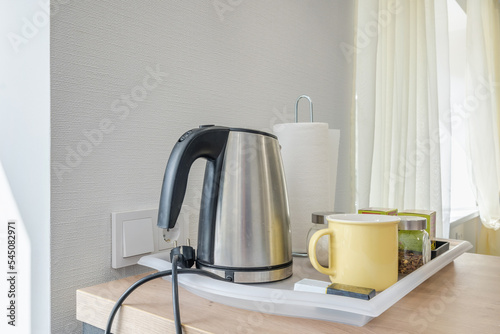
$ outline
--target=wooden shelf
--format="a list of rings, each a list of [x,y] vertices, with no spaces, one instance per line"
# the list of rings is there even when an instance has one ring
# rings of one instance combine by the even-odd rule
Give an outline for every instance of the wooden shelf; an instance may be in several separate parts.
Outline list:
[[[489,256],[465,253],[427,280],[381,315],[362,327],[358,327],[325,321],[278,316],[235,308],[212,302],[179,288],[181,315],[183,327],[185,333],[323,333],[423,333],[430,330],[436,333],[500,333],[500,257]],[[117,334],[156,333],[175,333],[173,321],[171,297],[171,284],[162,278],[149,282],[139,288],[129,296],[114,322],[113,333]],[[101,329],[105,328],[109,313],[115,302],[126,289],[144,274],[77,290],[77,319]]]

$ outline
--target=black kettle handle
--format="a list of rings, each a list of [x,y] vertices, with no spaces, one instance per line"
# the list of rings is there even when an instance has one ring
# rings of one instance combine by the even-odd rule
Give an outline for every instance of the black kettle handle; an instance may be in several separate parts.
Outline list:
[[[160,199],[158,219],[157,226],[161,228],[174,228],[179,215],[185,195],[189,171],[194,161],[201,157],[206,158],[208,161],[205,173],[204,192],[207,190],[211,193],[218,193],[218,189],[220,176],[220,168],[212,168],[221,163],[229,134],[229,128],[217,126],[200,126],[200,128],[190,130],[183,134],[175,145],[172,151],[166,167]],[[219,169],[219,175],[216,174]]]

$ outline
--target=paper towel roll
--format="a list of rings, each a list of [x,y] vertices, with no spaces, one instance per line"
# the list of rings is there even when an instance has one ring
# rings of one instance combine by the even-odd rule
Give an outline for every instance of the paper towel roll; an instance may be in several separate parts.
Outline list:
[[[331,206],[328,211],[335,211],[335,196],[337,175],[337,171],[339,150],[340,134],[340,130],[336,129],[329,129],[329,145],[328,149],[329,153],[329,169],[330,173],[329,174],[330,178],[329,182],[330,196],[330,202]]]
[[[290,210],[292,238],[292,252],[305,253],[307,248],[306,241],[308,231],[311,226],[311,213],[318,211],[329,211],[333,210],[334,189],[332,185],[336,180],[336,154],[334,146],[338,148],[339,131],[329,134],[328,123],[287,123],[274,125],[273,130],[279,140],[285,173]]]

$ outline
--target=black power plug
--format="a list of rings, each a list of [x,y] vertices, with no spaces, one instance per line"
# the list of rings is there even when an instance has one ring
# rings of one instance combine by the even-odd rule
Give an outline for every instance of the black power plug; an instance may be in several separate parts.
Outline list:
[[[170,253],[170,259],[172,263],[173,259],[173,258],[176,254],[178,257],[177,263],[179,267],[184,268],[190,268],[194,265],[195,259],[195,252],[194,248],[188,245],[182,245],[184,246],[179,246],[172,249]]]
[[[187,246],[174,247],[170,252],[170,256],[172,264],[177,263],[173,265],[171,270],[167,270],[155,273],[142,278],[136,282],[124,292],[115,304],[110,314],[106,327],[105,333],[111,333],[111,329],[114,318],[125,299],[137,288],[148,281],[161,277],[172,275],[172,295],[174,319],[176,333],[182,333],[182,329],[180,317],[178,286],[177,274],[196,274],[205,276],[222,281],[228,281],[228,280],[208,271],[197,269],[188,269],[193,266],[195,261],[195,251],[193,247],[189,246],[189,238],[187,241]],[[178,265],[182,268],[177,268]]]

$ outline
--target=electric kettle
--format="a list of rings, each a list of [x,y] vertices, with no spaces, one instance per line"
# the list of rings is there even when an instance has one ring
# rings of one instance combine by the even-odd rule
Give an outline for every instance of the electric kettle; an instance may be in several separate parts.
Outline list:
[[[238,283],[270,282],[284,279],[292,275],[291,235],[288,202],[285,179],[278,140],[274,135],[256,130],[208,125],[204,125],[199,128],[190,130],[183,134],[173,148],[165,170],[159,208],[158,227],[170,229],[175,226],[185,194],[190,167],[197,158],[207,159],[203,186],[199,221],[196,266]]]

